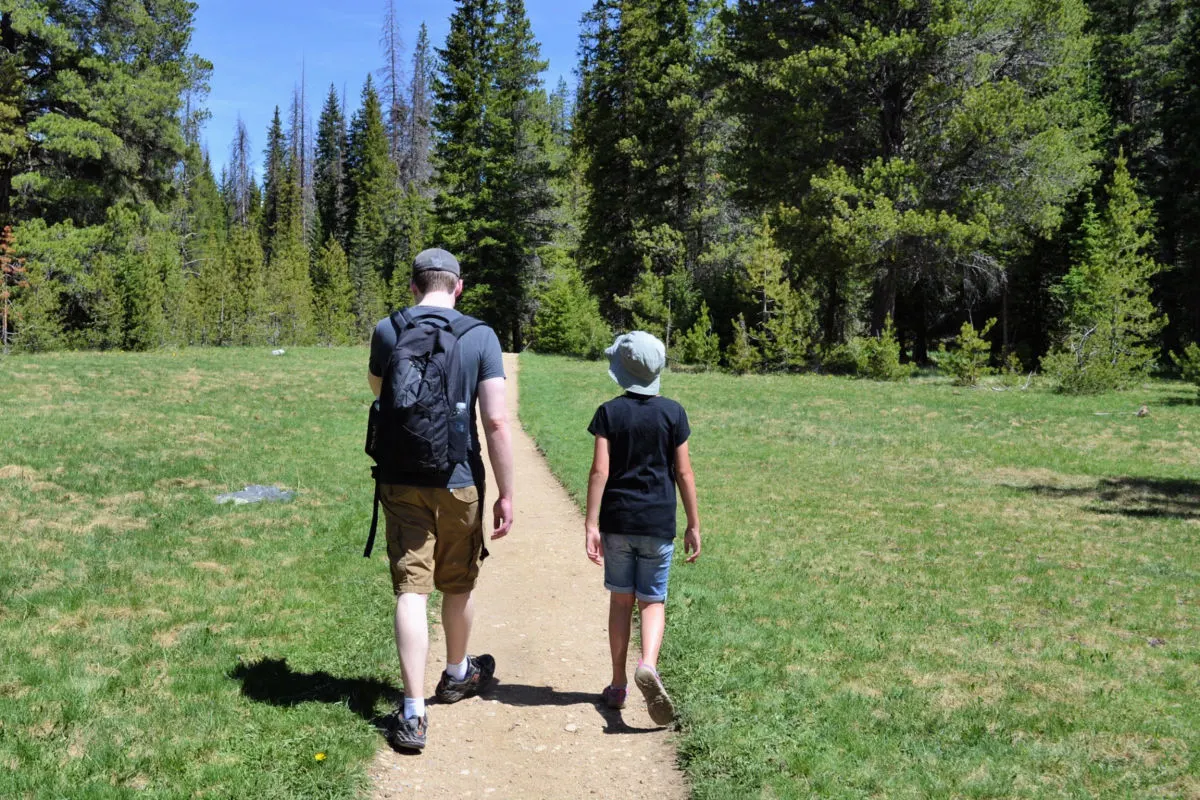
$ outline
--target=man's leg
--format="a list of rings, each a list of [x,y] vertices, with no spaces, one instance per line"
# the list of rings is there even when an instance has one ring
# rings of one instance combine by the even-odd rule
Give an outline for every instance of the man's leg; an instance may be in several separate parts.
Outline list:
[[[401,750],[419,750],[425,747],[427,722],[424,706],[425,691],[424,680],[429,640],[427,616],[428,594],[434,590],[433,574],[436,537],[436,519],[421,488],[385,483],[381,488],[381,500],[385,514],[389,564],[396,601],[394,619],[394,631],[404,687],[404,702],[388,717],[388,743]]]
[[[395,632],[397,649],[401,664],[405,698],[412,699],[425,699],[424,679],[429,645],[427,615],[427,595],[414,593],[401,593],[397,599],[395,618]]]
[[[446,638],[446,647],[447,665],[457,665],[466,659],[469,639],[473,623],[473,605],[471,592],[457,594],[443,594],[442,609],[442,622]]]
[[[473,486],[438,490],[438,521],[435,584],[442,594],[442,621],[446,639],[447,665],[434,692],[439,702],[452,703],[476,695],[491,682],[495,669],[495,659],[489,654],[468,655],[468,645],[472,629],[474,613],[472,594],[478,575],[484,547],[479,489]]]
[[[633,594],[610,592],[610,603],[608,624],[612,666],[612,678],[611,685],[615,687],[623,687],[628,684],[627,669],[628,648],[631,631],[631,621],[634,598]]]

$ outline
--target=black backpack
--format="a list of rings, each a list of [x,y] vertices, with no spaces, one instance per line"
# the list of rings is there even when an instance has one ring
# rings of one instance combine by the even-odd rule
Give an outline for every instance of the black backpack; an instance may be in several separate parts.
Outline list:
[[[450,474],[456,465],[467,461],[470,447],[470,400],[466,380],[459,365],[459,339],[469,331],[485,323],[464,314],[451,322],[436,313],[413,317],[402,309],[389,318],[396,332],[396,343],[384,368],[381,393],[370,409],[365,452],[377,462],[372,471],[376,486],[372,523],[364,555],[370,557],[377,529],[381,479],[389,474],[414,473]]]

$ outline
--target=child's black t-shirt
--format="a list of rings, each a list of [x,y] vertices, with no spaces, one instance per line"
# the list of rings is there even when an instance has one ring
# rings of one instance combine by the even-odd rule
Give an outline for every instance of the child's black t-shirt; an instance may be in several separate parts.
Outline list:
[[[675,537],[676,523],[675,450],[690,438],[690,430],[686,412],[678,402],[659,396],[646,396],[629,393],[604,403],[596,412],[588,428],[591,435],[604,437],[609,441],[610,468],[600,507],[599,524],[602,533],[655,536],[670,539]]]

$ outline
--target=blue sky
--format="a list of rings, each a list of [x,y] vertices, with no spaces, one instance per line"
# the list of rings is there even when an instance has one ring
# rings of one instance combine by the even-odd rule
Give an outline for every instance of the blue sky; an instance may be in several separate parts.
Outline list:
[[[366,74],[375,72],[384,62],[379,41],[387,0],[344,0],[335,3],[316,0],[198,0],[192,51],[214,63],[207,106],[212,115],[202,133],[217,172],[226,161],[239,113],[247,126],[257,169],[275,104],[286,115],[294,88],[300,84],[302,65],[306,75],[308,111],[314,122],[331,84],[348,92],[348,109],[356,108]],[[527,13],[541,46],[542,59],[550,61],[544,80],[551,89],[562,75],[573,84],[580,17],[594,0],[526,0]],[[404,42],[406,65],[422,20],[428,25],[431,42],[436,48],[444,45],[449,18],[456,4],[451,0],[394,0]]]

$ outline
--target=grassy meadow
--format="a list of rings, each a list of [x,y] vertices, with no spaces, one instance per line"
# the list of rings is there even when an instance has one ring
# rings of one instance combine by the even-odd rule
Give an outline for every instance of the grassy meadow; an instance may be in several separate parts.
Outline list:
[[[662,670],[682,709],[681,757],[697,798],[796,797],[871,798],[1200,798],[1200,409],[1194,388],[1164,383],[1101,397],[1071,398],[1047,392],[957,388],[937,379],[892,385],[823,376],[741,378],[715,374],[668,374],[663,389],[688,408],[705,539],[701,561],[674,568]],[[586,426],[596,405],[618,392],[600,364],[528,355],[521,357],[522,419],[567,487],[581,498],[591,458]]]
[[[360,556],[370,517],[369,461],[361,450],[369,392],[365,383],[366,349],[291,349],[282,358],[251,350],[190,350],[144,354],[71,353],[0,358],[0,797],[143,797],[308,798],[351,796],[366,789],[365,763],[381,742],[368,721],[398,696],[399,679],[392,640],[386,558]],[[293,503],[218,506],[215,496],[256,482],[297,491]]]

